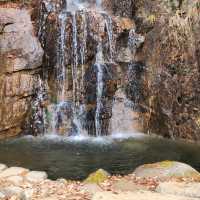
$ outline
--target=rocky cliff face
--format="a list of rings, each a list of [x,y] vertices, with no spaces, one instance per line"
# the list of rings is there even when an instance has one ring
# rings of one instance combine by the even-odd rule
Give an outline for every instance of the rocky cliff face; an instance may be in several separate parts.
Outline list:
[[[33,27],[30,16],[29,12],[27,10],[10,8],[0,8],[0,138],[18,135],[22,130],[26,118],[31,108],[30,104],[36,88],[37,87],[38,75],[42,63],[43,51],[38,40],[34,35]]]
[[[192,140],[200,140],[200,93],[199,86],[200,75],[199,54],[200,44],[198,35],[200,31],[199,21],[200,7],[199,1],[175,0],[167,0],[163,1],[157,0],[147,1],[143,0],[125,1],[127,0],[120,1],[114,0],[110,2],[105,0],[105,5],[109,8],[112,13],[122,16],[127,16],[135,20],[137,33],[142,33],[145,37],[144,45],[137,51],[136,61],[141,65],[145,66],[145,76],[138,79],[140,83],[140,104],[144,112],[142,116],[146,131],[150,133],[154,133],[173,138],[182,138]],[[130,99],[134,93],[129,92]]]
[[[146,65],[147,69],[145,81],[146,79],[147,83],[145,89],[148,94],[143,102],[148,109],[145,119],[147,130],[167,137],[176,138],[181,138],[195,140],[200,140],[200,125],[199,121],[200,111],[200,92],[199,88],[200,74],[199,53],[200,47],[200,42],[198,34],[200,33],[199,14],[200,14],[199,5],[199,1],[138,1],[136,5],[135,18],[139,32],[141,32],[146,35],[146,40],[143,46],[138,53],[137,59]]]
[[[84,67],[82,68],[80,59],[78,66],[78,73],[81,78],[81,69],[85,70],[85,83],[83,92],[78,91],[79,102],[85,102],[88,118],[94,122],[97,78],[94,68],[96,51],[98,44],[97,37],[103,37],[103,46],[107,67],[112,73],[112,80],[105,76],[106,84],[106,90],[105,97],[111,100],[106,103],[108,108],[114,97],[123,96],[119,93],[121,86],[127,98],[138,105],[135,109],[139,112],[131,116],[139,115],[142,120],[142,125],[146,132],[159,134],[167,137],[200,140],[200,91],[199,87],[200,79],[200,41],[199,37],[200,29],[200,4],[198,0],[191,1],[187,0],[111,0],[102,0],[103,5],[112,17],[114,30],[113,34],[116,45],[115,65],[108,64],[109,44],[108,29],[98,30],[102,28],[100,21],[105,20],[105,16],[101,16],[97,13],[93,12],[86,13],[87,19],[90,25],[86,31],[90,33],[86,38],[88,45],[84,60]],[[42,52],[41,48],[33,33],[30,18],[25,10],[17,11],[10,10],[9,16],[7,9],[1,9],[0,22],[3,21],[3,28],[0,34],[1,59],[0,68],[0,131],[13,130],[12,134],[20,132],[24,119],[27,115],[36,84],[38,71],[41,64]],[[57,101],[57,93],[63,88],[57,88],[60,83],[54,82],[57,71],[56,65],[61,61],[57,61],[57,48],[59,29],[62,24],[58,16],[61,6],[59,1],[52,1],[57,3],[55,7],[49,7],[45,5],[41,8],[46,14],[45,22],[40,37],[41,43],[45,51],[43,66],[47,76],[49,87],[49,94],[51,103]],[[73,41],[72,35],[68,34],[66,40],[68,45],[66,49],[65,65],[68,66],[66,87],[65,96],[70,102],[73,97],[73,79],[71,70],[74,61],[73,57],[75,52],[71,52]],[[128,65],[132,60],[132,52],[128,48],[128,32],[132,29],[144,36],[145,40],[144,44],[137,49],[132,66]],[[84,22],[83,13],[76,14],[78,43],[83,44],[77,48],[84,49],[83,39]],[[73,16],[69,15],[66,32],[73,33]],[[103,117],[111,118],[110,110],[104,111]],[[14,37],[9,33],[17,31]],[[10,13],[14,13],[19,17],[13,17]],[[37,2],[35,7],[40,8]],[[77,82],[82,82],[80,77]]]

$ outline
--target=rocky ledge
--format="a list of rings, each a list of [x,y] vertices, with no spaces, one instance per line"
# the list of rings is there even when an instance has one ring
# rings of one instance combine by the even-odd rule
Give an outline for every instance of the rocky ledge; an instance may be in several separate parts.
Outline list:
[[[177,162],[167,161],[145,165],[137,168],[135,172],[126,176],[111,176],[105,171],[101,169],[89,175],[89,176],[84,182],[77,182],[63,179],[59,179],[54,181],[47,178],[46,172],[33,171],[20,167],[12,167],[8,168],[5,164],[0,164],[0,199],[7,200],[65,200],[108,200],[120,200],[124,199],[129,200],[135,199],[140,200],[194,200],[200,198],[200,174],[193,168],[185,164]],[[151,175],[153,169],[156,175],[155,177]],[[146,173],[149,169],[149,175]],[[177,173],[173,170],[176,168]],[[143,176],[145,172],[147,176]],[[137,176],[141,174],[141,177]],[[163,175],[163,174],[165,174],[165,179]],[[184,173],[180,172],[184,171]]]

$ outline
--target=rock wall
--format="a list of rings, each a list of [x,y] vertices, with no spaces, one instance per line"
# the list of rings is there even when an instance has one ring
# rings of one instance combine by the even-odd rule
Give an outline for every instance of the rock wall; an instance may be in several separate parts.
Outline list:
[[[142,1],[138,2],[135,17],[138,31],[146,35],[146,40],[143,46],[138,53],[137,57],[138,61],[142,62],[147,66],[146,79],[147,83],[145,89],[148,94],[145,99],[144,104],[147,108],[147,114],[145,115],[146,129],[151,132],[159,134],[167,137],[176,138],[182,138],[192,140],[200,140],[200,94],[199,86],[200,76],[200,66],[199,59],[200,41],[198,36],[200,32],[199,17],[200,12],[199,7],[199,1],[160,1]]]
[[[193,1],[183,0],[148,0],[121,1],[115,0],[109,2],[105,0],[105,5],[109,8],[111,12],[117,15],[133,18],[136,24],[136,32],[145,35],[145,40],[144,44],[137,52],[136,61],[145,67],[145,77],[140,77],[140,91],[141,93],[140,104],[144,111],[143,120],[146,131],[150,133],[155,133],[166,137],[177,138],[182,138],[190,140],[200,140],[200,95],[199,85],[200,77],[200,67],[199,56],[200,42],[198,36],[200,32],[199,18],[200,10],[200,2],[197,0]]]
[[[37,87],[38,75],[42,63],[43,51],[37,39],[34,35],[34,33],[30,15],[28,11],[24,9],[6,8],[0,7],[0,138],[8,137],[18,135],[22,130],[26,118],[31,110],[30,104],[33,96],[34,96],[36,87]]]

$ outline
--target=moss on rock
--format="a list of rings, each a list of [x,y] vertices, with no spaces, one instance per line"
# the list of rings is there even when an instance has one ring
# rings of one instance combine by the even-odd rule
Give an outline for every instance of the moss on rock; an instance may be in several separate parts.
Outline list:
[[[90,174],[86,180],[84,181],[87,183],[100,183],[106,180],[110,175],[108,172],[102,169],[100,169],[95,172]]]

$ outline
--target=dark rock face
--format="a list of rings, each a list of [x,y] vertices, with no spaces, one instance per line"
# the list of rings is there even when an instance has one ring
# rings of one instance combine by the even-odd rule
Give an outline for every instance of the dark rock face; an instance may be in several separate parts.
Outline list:
[[[25,10],[16,9],[8,8],[0,8],[0,25],[1,29],[0,36],[0,138],[11,136],[14,136],[20,133],[22,130],[23,125],[30,110],[30,104],[33,96],[37,87],[38,74],[40,69],[38,68],[42,63],[43,51],[38,40],[33,34],[33,28],[30,17],[29,13]]]
[[[198,35],[200,31],[199,20],[200,11],[199,1],[172,1],[167,0],[163,1],[158,0],[154,1],[137,0],[133,1],[121,1],[113,0],[112,2],[104,1],[104,5],[113,13],[120,16],[126,16],[134,19],[136,26],[136,31],[146,36],[144,44],[137,52],[136,61],[145,67],[144,73],[137,73],[134,75],[134,69],[129,76],[134,79],[127,81],[127,95],[134,102],[138,96],[136,93],[140,93],[139,98],[140,109],[145,113],[142,116],[146,131],[162,135],[166,137],[177,138],[182,138],[192,140],[200,140],[200,91],[198,86],[200,78],[199,54],[200,44]],[[134,89],[137,84],[137,90]]]
[[[132,18],[134,14],[135,2],[135,0],[113,0],[111,1],[107,0],[103,0],[103,4],[106,9],[110,10],[114,15],[124,17]]]
[[[198,1],[194,1],[193,3],[189,3],[186,1],[182,4],[178,4],[173,6],[167,1],[163,2],[160,7],[158,1],[147,1],[137,8],[135,17],[139,30],[146,33],[146,39],[143,48],[138,52],[137,57],[138,61],[145,63],[147,70],[145,79],[148,83],[145,88],[147,95],[144,103],[149,110],[147,115],[145,115],[146,129],[154,133],[160,134],[167,137],[176,138],[181,138],[195,140],[200,140],[200,125],[199,121],[200,111],[200,97],[199,82],[200,78],[199,53],[200,44],[197,35],[200,31],[199,20],[199,12]]]

